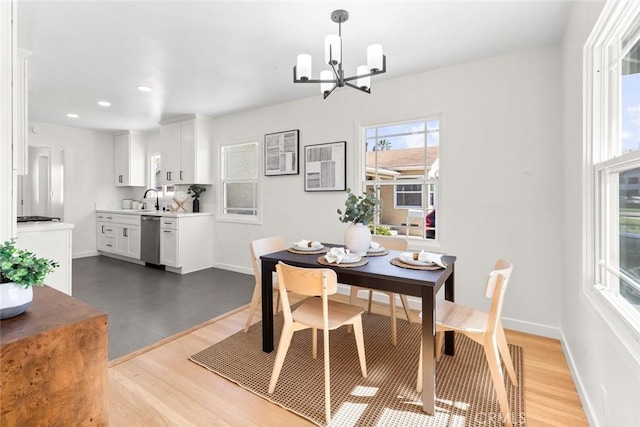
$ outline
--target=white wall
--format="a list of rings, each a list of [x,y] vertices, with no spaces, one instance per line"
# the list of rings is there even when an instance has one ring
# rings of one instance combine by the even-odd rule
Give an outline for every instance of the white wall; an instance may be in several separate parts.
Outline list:
[[[65,184],[64,189],[64,222],[74,224],[73,237],[73,258],[96,254],[95,208],[97,203],[103,206],[120,206],[120,199],[130,197],[131,192],[130,188],[114,187],[114,146],[112,133],[37,122],[29,122],[29,145],[54,147],[64,149]],[[31,131],[35,126],[37,133]]]
[[[564,171],[564,223],[563,232],[564,250],[563,257],[564,271],[561,287],[562,294],[561,323],[565,352],[591,424],[601,426],[631,426],[640,424],[639,405],[640,399],[640,364],[616,336],[615,331],[595,312],[583,295],[584,268],[582,262],[583,247],[582,240],[584,221],[582,208],[584,200],[583,189],[583,166],[584,158],[582,125],[582,83],[582,48],[603,6],[603,2],[575,2],[562,44],[564,111],[564,159],[562,164]]]
[[[431,113],[443,112],[441,160],[442,199],[438,210],[444,251],[458,256],[456,267],[456,300],[488,311],[489,305],[483,294],[484,279],[496,259],[503,257],[512,261],[516,266],[504,309],[505,326],[549,336],[559,337],[562,245],[557,241],[562,232],[562,174],[561,79],[559,46],[550,46],[484,60],[459,66],[386,81],[373,80],[373,95],[367,95],[350,89],[338,90],[325,100],[320,96],[220,118],[214,121],[214,144],[262,139],[264,134],[291,129],[300,129],[301,153],[304,145],[347,140],[348,187],[359,187],[352,163],[357,145],[356,130],[358,125],[419,118]],[[217,221],[215,260],[219,267],[250,270],[248,246],[251,239],[280,234],[289,242],[302,238],[341,243],[346,225],[338,221],[336,209],[344,206],[345,193],[341,192],[304,193],[302,162],[299,176],[261,177],[264,225],[246,225]]]

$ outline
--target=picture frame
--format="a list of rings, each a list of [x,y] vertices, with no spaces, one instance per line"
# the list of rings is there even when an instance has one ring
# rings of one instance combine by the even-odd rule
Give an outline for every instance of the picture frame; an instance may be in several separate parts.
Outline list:
[[[264,172],[265,176],[291,175],[295,175],[299,174],[299,130],[295,129],[276,133],[265,134],[264,139]]]
[[[305,167],[304,178],[305,191],[309,192],[328,191],[346,191],[346,141],[337,142],[309,145],[304,147],[305,151],[304,162]]]

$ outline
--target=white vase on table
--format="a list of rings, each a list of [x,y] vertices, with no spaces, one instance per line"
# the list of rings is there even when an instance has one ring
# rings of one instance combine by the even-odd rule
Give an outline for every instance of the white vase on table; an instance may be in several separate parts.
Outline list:
[[[372,238],[369,228],[361,223],[355,223],[357,224],[352,224],[346,229],[344,239],[346,248],[350,250],[353,253],[362,256],[366,255],[371,243]]]
[[[12,282],[0,283],[0,319],[6,319],[20,315],[28,308],[32,301],[33,297],[33,290],[31,286],[24,288],[24,287]]]

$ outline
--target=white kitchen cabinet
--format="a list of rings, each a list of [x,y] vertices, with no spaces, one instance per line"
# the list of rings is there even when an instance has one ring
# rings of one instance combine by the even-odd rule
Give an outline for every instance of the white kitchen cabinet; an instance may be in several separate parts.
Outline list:
[[[167,271],[184,274],[203,269],[213,267],[213,216],[207,215],[193,215],[195,216],[167,217],[161,218],[160,263],[166,266]]]
[[[140,186],[142,187],[146,185],[145,174],[145,140],[142,134],[131,132],[128,132],[114,136],[114,159],[115,181],[115,186]]]
[[[124,225],[116,224],[115,229],[115,253],[129,258],[140,259],[141,231],[141,227],[134,225]]]
[[[39,258],[45,258],[50,259],[59,263],[58,267],[46,277],[45,284],[51,287],[72,296],[72,229],[75,227],[71,224],[51,222],[49,223],[26,223],[18,225],[16,247],[33,252]]]
[[[141,234],[140,215],[119,215],[100,213],[96,213],[96,232],[97,234],[96,247],[98,251],[114,254],[133,259],[140,260]]]
[[[13,165],[18,175],[28,175],[28,63],[27,59],[31,54],[31,52],[18,48],[16,61],[14,65],[14,69],[15,77],[14,82],[16,90],[13,92],[15,109],[14,108],[13,125],[15,133],[13,156]]]
[[[166,185],[212,184],[212,152],[210,146],[211,140],[210,122],[203,118],[191,117],[187,119],[180,119],[170,122],[162,123],[160,132],[161,140],[161,182]]]

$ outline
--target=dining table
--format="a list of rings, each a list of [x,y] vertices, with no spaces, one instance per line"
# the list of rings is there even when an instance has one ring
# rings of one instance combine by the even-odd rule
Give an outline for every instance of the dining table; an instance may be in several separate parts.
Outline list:
[[[320,263],[319,257],[323,256],[318,250],[309,253],[288,249],[261,256],[262,282],[262,324],[263,352],[270,352],[274,351],[273,292],[273,283],[272,274],[279,262],[298,267],[309,268],[330,268],[335,271],[339,282],[344,284],[407,295],[421,298],[422,312],[422,355],[423,365],[422,378],[423,388],[422,395],[423,411],[433,416],[435,410],[435,365],[436,295],[444,286],[444,299],[454,301],[455,296],[454,269],[456,257],[452,255],[443,255],[442,260],[447,267],[432,270],[416,269],[395,265],[403,251],[385,250],[385,254],[376,256],[367,256],[365,265],[353,267],[346,264]],[[454,356],[454,332],[446,332],[444,350],[447,355]],[[343,247],[340,245],[323,243],[326,248]],[[419,348],[418,342],[415,348]]]

